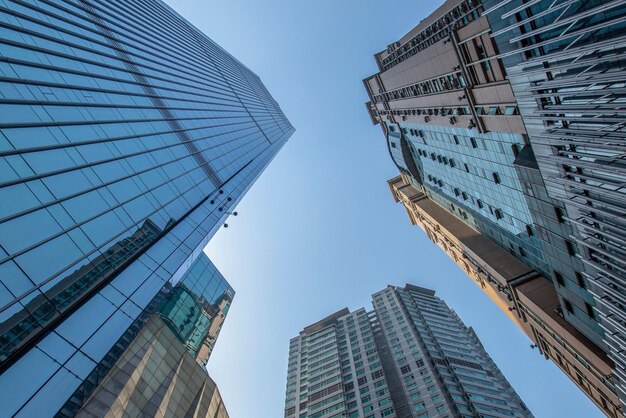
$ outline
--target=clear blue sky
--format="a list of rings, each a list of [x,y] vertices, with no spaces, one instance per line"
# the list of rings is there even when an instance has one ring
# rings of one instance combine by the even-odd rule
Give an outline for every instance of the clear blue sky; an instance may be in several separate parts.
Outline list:
[[[209,371],[218,384],[232,418],[282,418],[289,342],[302,328],[343,307],[371,309],[370,295],[390,284],[412,283],[432,288],[470,325],[474,327],[492,357],[537,418],[593,418],[602,416],[595,406],[554,366],[529,347],[530,342],[478,288],[416,227],[411,226],[403,208],[393,202],[385,181],[398,174],[389,157],[380,128],[371,125],[364,106],[366,95],[361,80],[376,71],[373,54],[404,34],[439,5],[442,1],[304,0],[166,0],[175,9],[258,74],[296,128],[296,133],[238,207],[239,216],[230,220],[230,228],[221,230],[207,248],[207,253],[236,290],[236,297],[209,363]]]

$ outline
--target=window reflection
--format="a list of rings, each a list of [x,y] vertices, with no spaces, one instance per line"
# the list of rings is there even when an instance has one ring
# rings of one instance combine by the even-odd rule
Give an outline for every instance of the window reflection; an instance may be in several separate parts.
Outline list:
[[[205,254],[202,252],[180,279],[175,283],[171,281],[167,283],[125,332],[64,406],[58,416],[74,416],[81,408],[98,386],[109,377],[109,373],[119,362],[140,334],[158,317],[172,332],[180,344],[199,365],[205,366],[210,356],[235,294],[233,289]]]
[[[160,236],[161,230],[154,222],[147,220],[132,235],[121,240],[105,250],[103,254],[79,268],[68,276],[62,279],[43,293],[39,293],[23,306],[24,308],[0,324],[0,362],[4,363],[8,359],[20,348],[39,335],[47,325],[78,304],[95,288],[104,282],[110,280],[118,271],[120,267],[134,256],[140,253]]]
[[[204,366],[207,362],[234,296],[233,290],[206,256],[202,254],[168,295],[167,299],[159,311],[160,316],[198,363]]]

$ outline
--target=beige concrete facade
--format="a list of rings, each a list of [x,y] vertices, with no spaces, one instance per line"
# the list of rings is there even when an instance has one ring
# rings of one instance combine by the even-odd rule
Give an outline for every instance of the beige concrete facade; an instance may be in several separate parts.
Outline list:
[[[387,181],[396,202],[403,203],[412,224],[419,226],[435,244],[439,246],[503,311],[531,340],[542,355],[551,360],[608,416],[615,417],[621,416],[620,402],[611,383],[607,380],[614,366],[603,351],[559,315],[559,303],[556,292],[552,283],[428,198],[424,193],[411,185],[406,177],[402,175]]]
[[[525,134],[525,128],[516,108],[514,95],[498,56],[496,48],[490,36],[490,27],[487,18],[466,7],[466,1],[448,0],[440,8],[398,41],[388,46],[386,50],[375,55],[380,72],[364,80],[371,101],[366,104],[374,124],[383,121],[417,123],[446,126],[454,125],[474,128],[481,132],[495,131]],[[455,19],[469,19],[460,28],[448,34],[447,29]]]

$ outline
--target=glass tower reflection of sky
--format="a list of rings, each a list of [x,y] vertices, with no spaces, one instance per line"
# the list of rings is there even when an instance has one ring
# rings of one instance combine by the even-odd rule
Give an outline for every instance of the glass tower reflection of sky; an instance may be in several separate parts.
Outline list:
[[[50,407],[66,399],[169,279],[182,275],[221,224],[223,220],[295,130],[256,75],[159,0],[141,2],[85,0],[59,0],[33,3],[0,0],[0,116],[0,296],[0,388],[6,396],[3,411],[9,414],[27,414],[28,408]]]

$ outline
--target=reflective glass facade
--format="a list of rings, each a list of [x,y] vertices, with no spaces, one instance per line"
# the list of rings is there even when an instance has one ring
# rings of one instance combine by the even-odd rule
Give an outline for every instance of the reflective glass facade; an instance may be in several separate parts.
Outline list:
[[[528,234],[527,226],[533,225],[532,215],[522,188],[519,174],[513,164],[516,158],[513,150],[522,149],[524,142],[523,136],[517,133],[497,132],[482,133],[460,128],[401,122],[397,124],[387,123],[388,139],[394,157],[394,149],[401,149],[400,136],[403,135],[415,165],[419,167],[419,177],[428,196],[474,228],[491,239],[507,251],[511,249],[518,255],[521,247],[526,263],[541,271],[549,271],[537,238]],[[393,158],[405,173],[410,173],[408,166],[402,166],[403,161]]]
[[[541,175],[545,182],[549,196],[560,203],[559,222],[571,230],[565,245],[568,254],[582,261],[580,268],[573,272],[559,272],[563,298],[563,315],[586,335],[597,334],[602,340],[600,344],[615,362],[613,381],[626,408],[626,359],[623,348],[626,344],[626,285],[624,241],[626,237],[624,180],[625,146],[623,103],[626,99],[624,68],[626,48],[626,4],[622,1],[542,1],[525,4],[521,1],[504,2],[489,0],[484,3],[504,65],[519,104]],[[583,303],[567,294],[582,288],[594,298]],[[590,329],[584,317],[591,317],[596,325]]]
[[[176,284],[239,200],[288,139],[294,129],[256,75],[159,0],[132,1],[66,0],[31,2],[0,0],[0,275],[0,390],[5,394],[4,413],[27,416],[31,407],[53,415],[117,343],[145,314],[150,303],[168,283]],[[206,357],[206,336],[180,331],[200,358]],[[170,325],[175,329],[176,311],[187,305],[185,291],[180,286],[180,306],[172,303]],[[201,316],[216,314],[207,307]]]
[[[485,351],[477,337],[433,291],[407,284],[403,289],[391,286],[373,295],[374,310],[368,313],[363,308],[351,313],[344,309],[306,328],[290,342],[285,417],[320,418],[338,417],[363,418],[396,417],[400,418],[489,417],[501,416],[518,417],[529,417],[533,416]]]
[[[582,275],[583,263],[570,250],[575,244],[569,237],[573,233],[572,226],[560,223],[556,214],[565,213],[563,204],[549,196],[531,147],[525,144],[525,135],[508,132],[479,132],[467,129],[399,121],[395,123],[384,122],[392,157],[402,172],[412,176],[416,186],[424,191],[428,197],[505,250],[555,283],[563,306],[570,302],[577,309],[563,310],[563,315],[597,344],[604,347],[602,339],[603,332],[593,311],[594,300]],[[417,176],[411,172],[411,165],[416,166]]]
[[[119,417],[158,416],[227,418],[228,414],[216,385],[206,372],[200,368],[186,352],[175,336],[159,317],[153,316],[84,405],[75,415],[82,418]]]
[[[180,279],[172,279],[164,286],[103,357],[57,413],[56,417],[68,417],[90,413],[98,416],[121,413],[132,417],[133,411],[129,403],[126,409],[113,403],[110,393],[117,397],[124,397],[120,389],[124,386],[131,385],[126,390],[140,396],[138,402],[150,402],[153,406],[185,404],[180,392],[188,389],[177,389],[175,394],[156,391],[148,396],[144,390],[146,386],[153,389],[164,384],[164,376],[178,376],[166,384],[174,386],[187,379],[209,381],[205,368],[234,296],[234,291],[206,255],[202,252]],[[156,349],[154,344],[166,346],[175,358],[166,359],[163,349]],[[130,375],[138,375],[144,384],[137,384],[137,379],[131,379]],[[148,408],[147,403],[138,409]],[[145,362],[154,362],[150,367]],[[179,366],[184,370],[177,370]],[[201,385],[195,387],[200,390]]]
[[[203,366],[207,363],[209,357],[227,314],[235,292],[210,260],[202,253],[178,282],[173,284],[173,289],[167,293],[167,297],[158,310],[158,314],[198,363]]]

